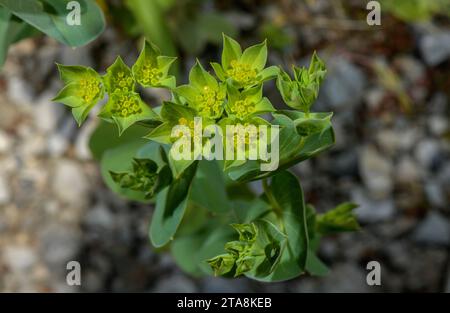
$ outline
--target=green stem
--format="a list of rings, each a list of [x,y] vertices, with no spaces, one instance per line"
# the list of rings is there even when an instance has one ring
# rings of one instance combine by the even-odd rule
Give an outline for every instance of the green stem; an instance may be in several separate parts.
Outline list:
[[[268,183],[268,179],[264,178],[262,181],[263,189],[276,216],[283,232],[286,233],[282,217],[283,213],[283,211],[273,195],[269,185]]]

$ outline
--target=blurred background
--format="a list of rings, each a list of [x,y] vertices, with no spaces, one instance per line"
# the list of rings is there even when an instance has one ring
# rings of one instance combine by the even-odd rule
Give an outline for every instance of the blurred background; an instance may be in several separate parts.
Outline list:
[[[450,6],[448,0],[419,0],[381,1],[381,26],[369,26],[366,21],[366,1],[360,0],[261,0],[217,1],[199,0],[142,0],[108,1],[98,1],[107,19],[107,29],[88,46],[73,49],[40,34],[11,45],[0,75],[0,292],[67,292],[107,291],[188,292],[450,292],[450,74]],[[100,176],[98,163],[92,159],[88,146],[89,138],[99,121],[93,115],[80,129],[76,125],[68,109],[50,100],[62,86],[54,63],[87,65],[103,73],[119,54],[129,65],[137,58],[143,35],[153,40],[168,54],[179,57],[177,72],[179,82],[186,82],[188,70],[198,56],[202,60],[220,59],[222,32],[234,36],[244,47],[267,39],[270,47],[269,63],[286,66],[306,64],[315,49],[326,62],[328,74],[314,111],[333,111],[337,141],[334,147],[312,160],[305,161],[292,169],[301,179],[307,200],[321,212],[349,200],[358,203],[357,215],[363,231],[324,239],[319,255],[331,268],[331,273],[323,278],[303,277],[283,283],[263,284],[244,279],[229,280],[213,277],[194,279],[181,272],[168,253],[157,253],[150,245],[147,234],[152,211],[150,206],[125,201],[106,188]],[[74,288],[66,284],[66,263],[71,260],[80,261],[82,273],[82,285]],[[381,286],[367,286],[366,281],[366,265],[371,259],[381,263]],[[152,91],[145,95],[149,103],[155,103],[167,95]],[[270,98],[274,99],[275,89],[273,84],[266,89]]]

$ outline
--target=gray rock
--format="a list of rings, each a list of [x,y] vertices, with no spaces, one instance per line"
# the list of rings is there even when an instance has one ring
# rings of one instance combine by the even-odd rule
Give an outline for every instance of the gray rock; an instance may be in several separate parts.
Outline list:
[[[447,131],[449,127],[448,128],[449,121],[448,123],[449,118],[447,116],[437,115],[433,115],[428,118],[428,127],[430,131],[433,135],[438,137],[444,135]]]
[[[26,107],[31,107],[33,100],[33,96],[31,91],[32,89],[27,81],[17,76],[13,76],[8,78],[8,98],[14,103],[21,106]]]
[[[25,246],[14,246],[10,245],[12,246],[7,246],[3,248],[3,257],[8,267],[14,271],[26,271],[30,269],[34,265],[38,258],[32,248]]]
[[[65,110],[63,105],[50,101],[54,96],[54,94],[50,92],[47,92],[38,99],[33,107],[33,111],[34,123],[37,128],[44,133],[48,133],[52,132],[57,128],[58,122],[64,114]]]
[[[429,202],[433,209],[434,208],[445,208],[448,204],[446,200],[444,192],[442,187],[439,181],[435,180],[428,180],[424,186],[426,195]]]
[[[205,277],[201,282],[202,288],[201,292],[212,293],[231,293],[248,292],[249,288],[247,279],[235,279],[231,280],[218,277]]]
[[[93,209],[89,210],[86,215],[85,221],[88,226],[95,228],[112,229],[115,225],[115,220],[113,215],[109,209],[105,205],[100,203],[96,205]]]
[[[424,139],[417,143],[415,151],[415,156],[421,165],[427,169],[431,169],[434,162],[438,159],[441,150],[438,141],[431,139]]]
[[[420,61],[415,58],[408,55],[399,57],[395,60],[395,64],[399,69],[403,75],[404,78],[410,83],[414,83],[420,80],[424,77],[426,68]]]
[[[376,88],[367,89],[364,95],[364,100],[367,104],[368,108],[373,111],[377,109],[382,102],[385,96],[386,96],[386,92],[383,88],[379,87],[374,87]]]
[[[88,119],[83,125],[79,131],[78,131],[75,143],[75,154],[78,159],[85,160],[91,159],[92,155],[89,146],[89,142],[92,134],[95,130],[98,124],[98,119]]]
[[[0,205],[2,205],[6,204],[10,201],[11,197],[11,194],[8,182],[7,181],[6,177],[0,174]]]
[[[366,273],[364,269],[356,264],[350,263],[343,263],[332,266],[331,270],[329,275],[323,278],[322,277],[323,281],[319,284],[319,288],[316,292],[347,293],[355,293],[376,291],[379,287],[371,287],[367,285],[366,280]]]
[[[58,198],[65,203],[77,206],[82,205],[86,203],[89,190],[89,182],[85,175],[83,170],[79,164],[73,161],[63,159],[58,161],[55,166],[52,187],[53,191]]]
[[[365,185],[368,189],[371,196],[378,199],[386,198],[391,194],[393,187],[392,174],[393,176],[393,166],[391,160],[384,157],[372,146],[364,146],[360,152],[359,161],[359,167],[362,178]]]
[[[395,208],[393,200],[389,198],[382,200],[378,200],[370,198],[362,189],[358,188],[351,192],[352,201],[360,206],[354,211],[360,221],[367,223],[374,223],[388,220],[392,219],[395,214]]]
[[[99,276],[98,271],[90,270],[88,270],[82,274],[82,283],[83,291],[90,292],[102,292],[104,287],[104,279],[100,274]]]
[[[40,253],[47,264],[55,271],[61,273],[66,271],[66,264],[76,257],[81,244],[81,233],[78,228],[72,226],[54,223],[43,229],[39,236]]]
[[[327,62],[329,72],[326,79],[323,84],[321,91],[323,93],[324,101],[334,109],[346,109],[355,105],[361,101],[367,81],[365,74],[357,67],[343,58],[335,57]]]
[[[408,156],[405,156],[399,161],[395,168],[395,178],[397,182],[411,184],[409,183],[419,182],[421,175],[420,167],[418,165],[414,160],[414,159]]]
[[[51,156],[59,157],[63,155],[69,147],[71,138],[73,137],[77,129],[77,125],[74,119],[70,116],[65,118],[60,128],[55,132],[51,134],[48,140],[48,151]]]
[[[400,144],[403,140],[403,134],[399,134],[396,130],[390,129],[381,129],[376,135],[377,142],[380,146],[383,152],[385,152],[390,155],[395,155],[398,151],[400,147]]]
[[[432,112],[438,114],[445,114],[446,111],[448,107],[448,99],[445,93],[441,92],[436,92],[431,98],[428,104],[427,103],[427,108]]]
[[[1,130],[0,131],[0,154],[7,154],[10,150],[12,146],[13,142],[12,138],[5,132]]]
[[[417,227],[412,235],[413,239],[417,242],[426,244],[437,245],[443,245],[447,246],[450,245],[450,224],[448,220],[443,216],[439,213],[435,212],[430,212],[426,217]]]
[[[166,292],[183,293],[192,293],[197,291],[195,284],[190,280],[184,276],[177,274],[160,280],[156,286],[154,287],[153,292],[168,293]]]
[[[55,133],[57,134],[52,134],[48,139],[48,144],[47,142],[48,147],[48,151],[51,156],[58,157],[63,156],[69,146],[69,142],[64,137],[59,134]]]
[[[450,57],[450,32],[434,32],[423,35],[419,43],[419,47],[422,55],[427,65],[432,66],[437,65],[446,60]]]

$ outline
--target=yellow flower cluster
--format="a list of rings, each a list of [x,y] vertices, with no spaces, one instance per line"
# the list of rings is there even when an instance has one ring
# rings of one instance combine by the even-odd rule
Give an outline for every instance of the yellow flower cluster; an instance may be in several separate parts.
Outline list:
[[[225,93],[215,90],[208,86],[204,86],[200,94],[196,96],[197,108],[198,112],[203,116],[218,116],[221,112],[223,101],[224,103]]]
[[[244,144],[246,148],[249,148],[249,145],[252,144],[252,147],[256,144],[259,138],[259,134],[256,125],[253,125],[246,122],[244,125],[240,124],[241,123],[235,125],[235,131],[231,135],[227,134],[227,136],[228,140],[234,142],[235,148],[239,145]]]
[[[195,125],[194,121],[192,120],[189,121],[189,120],[183,117],[180,117],[178,121],[178,125],[180,125],[188,127],[190,130],[190,134],[191,140],[202,140],[202,139],[201,135],[195,133],[194,129]],[[172,138],[172,139],[174,142],[179,138],[183,136],[183,134],[180,134],[178,138]],[[186,137],[185,139],[187,139]]]
[[[138,98],[124,94],[122,95],[116,95],[116,100],[112,109],[111,112],[113,116],[124,118],[137,114],[142,113],[142,109],[139,105],[139,101]]]
[[[133,90],[133,86],[134,82],[133,78],[131,75],[127,75],[123,72],[119,72],[117,75],[117,89],[119,89],[124,92],[127,92]]]
[[[179,125],[188,126],[192,131],[194,128],[194,121],[189,121],[185,118],[183,117],[178,120]]]
[[[246,116],[254,112],[255,110],[255,103],[249,100],[250,99],[245,99],[243,100],[239,100],[232,104],[230,108],[231,112],[232,113],[236,115],[239,119],[243,119]]]
[[[153,85],[153,86],[157,85],[160,81],[163,74],[158,68],[152,66],[150,62],[146,62],[144,66],[143,65],[141,69],[139,69],[138,74],[137,76],[139,81],[144,85]]]
[[[93,101],[99,94],[101,90],[100,82],[94,77],[89,77],[91,78],[84,78],[79,81],[79,96],[87,103],[89,103]]]
[[[227,75],[237,82],[242,85],[249,85],[253,83],[255,81],[257,73],[256,72],[249,64],[239,63],[238,61],[234,60],[230,62],[231,68],[226,71]]]

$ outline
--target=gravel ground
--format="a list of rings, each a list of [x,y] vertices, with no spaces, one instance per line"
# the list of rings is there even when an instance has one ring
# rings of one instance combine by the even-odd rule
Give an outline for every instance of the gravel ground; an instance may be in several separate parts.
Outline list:
[[[319,254],[331,268],[331,274],[320,279],[305,276],[285,283],[261,284],[244,279],[230,280],[218,278],[193,279],[180,271],[168,254],[155,252],[148,241],[147,231],[152,212],[152,207],[124,201],[107,189],[102,182],[96,162],[91,159],[86,143],[97,122],[93,117],[79,129],[66,109],[50,100],[60,86],[53,62],[92,65],[102,70],[120,53],[129,61],[137,55],[136,44],[123,39],[109,28],[95,44],[81,49],[65,48],[49,39],[26,40],[12,47],[0,79],[0,291],[64,292],[109,291],[188,292],[244,292],[249,291],[292,292],[423,292],[450,291],[450,118],[449,109],[450,29],[433,24],[406,25],[399,23],[375,33],[344,33],[327,29],[316,31],[312,27],[294,28],[304,43],[290,53],[303,63],[314,47],[327,61],[329,73],[316,106],[317,111],[333,110],[337,141],[334,148],[293,168],[302,180],[307,199],[322,211],[348,200],[358,203],[357,216],[363,227],[363,231],[325,239]],[[71,287],[66,284],[66,263],[77,259],[82,265],[82,287]],[[366,264],[372,260],[380,261],[382,271],[382,285],[374,287],[366,284]],[[284,54],[275,53],[269,57],[277,64]],[[407,42],[401,46],[399,36]],[[265,13],[274,14],[272,8]],[[393,79],[389,71],[396,73]]]

